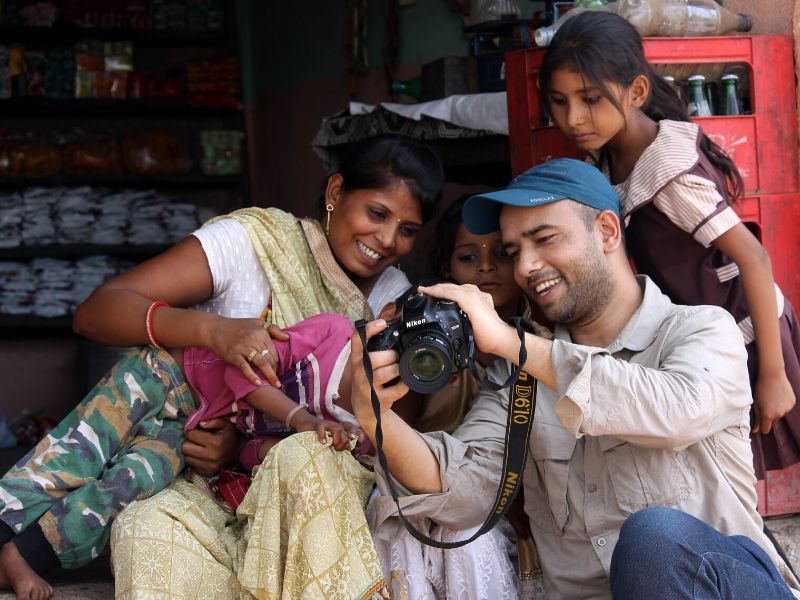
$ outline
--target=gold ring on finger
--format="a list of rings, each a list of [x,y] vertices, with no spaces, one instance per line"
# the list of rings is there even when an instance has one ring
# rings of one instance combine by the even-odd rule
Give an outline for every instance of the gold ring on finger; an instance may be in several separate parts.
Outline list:
[[[254,349],[253,349],[246,358],[247,362],[251,362],[258,353],[258,351]]]

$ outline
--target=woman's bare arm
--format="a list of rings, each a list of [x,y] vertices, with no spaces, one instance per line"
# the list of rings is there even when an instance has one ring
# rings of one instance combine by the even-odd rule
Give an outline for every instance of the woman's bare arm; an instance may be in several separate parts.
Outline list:
[[[147,309],[156,300],[166,301],[175,309],[159,308],[154,315],[154,330],[158,332],[158,340],[168,347],[205,346],[201,337],[205,324],[215,319],[215,315],[179,309],[201,302],[212,295],[213,283],[208,261],[199,241],[192,235],[165,252],[102,284],[78,308],[72,325],[76,332],[100,343],[112,345],[134,345],[148,342],[145,321]],[[169,318],[162,318],[166,312],[170,312]]]
[[[171,306],[159,308],[152,313],[151,327],[159,343],[166,347],[181,348],[191,346],[202,346],[212,350],[229,363],[238,367],[249,380],[256,384],[261,383],[252,364],[276,387],[280,386],[275,370],[275,353],[270,334],[277,335],[275,327],[268,333],[257,319],[231,319],[207,312],[185,308],[210,298],[213,293],[213,281],[208,261],[199,240],[192,235],[165,252],[108,281],[96,289],[78,308],[73,323],[74,331],[102,344],[125,346],[149,343],[145,321],[148,309],[155,300],[164,300]],[[254,350],[258,353],[250,363],[247,358]],[[264,356],[260,352],[268,347],[271,351]]]

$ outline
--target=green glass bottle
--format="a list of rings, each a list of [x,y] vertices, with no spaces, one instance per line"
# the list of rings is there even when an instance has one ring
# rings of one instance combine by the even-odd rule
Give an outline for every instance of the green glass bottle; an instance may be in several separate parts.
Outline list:
[[[716,82],[712,81],[706,81],[704,85],[704,91],[709,107],[710,115],[715,115],[719,114],[718,107],[718,87]]]
[[[688,78],[689,91],[688,98],[688,108],[689,116],[711,116],[711,111],[704,88],[705,76],[697,74]]]
[[[723,100],[721,108],[721,114],[728,115],[737,115],[741,114],[741,110],[738,97],[738,85],[739,77],[735,74],[727,74],[721,77],[724,88]]]

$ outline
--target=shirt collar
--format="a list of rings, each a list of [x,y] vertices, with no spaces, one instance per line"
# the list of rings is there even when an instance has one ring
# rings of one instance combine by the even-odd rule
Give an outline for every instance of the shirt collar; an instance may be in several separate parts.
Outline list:
[[[606,348],[612,354],[624,349],[639,352],[648,347],[654,340],[661,325],[674,305],[670,300],[650,278],[644,275],[637,275],[636,279],[644,293],[642,302],[615,340]],[[566,326],[556,324],[554,338],[570,342],[572,341]]]
[[[637,161],[632,171],[626,180],[613,186],[620,198],[622,218],[627,218],[635,209],[648,202],[668,183],[678,176],[691,170],[699,160],[697,141],[700,130],[699,126],[692,122],[661,120],[659,124],[659,129],[655,139],[644,151]],[[592,152],[591,159],[610,178],[608,165],[598,152]]]

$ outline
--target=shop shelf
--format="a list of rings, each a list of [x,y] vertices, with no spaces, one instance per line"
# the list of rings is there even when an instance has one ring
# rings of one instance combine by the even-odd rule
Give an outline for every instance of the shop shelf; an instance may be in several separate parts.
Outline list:
[[[49,27],[23,26],[0,26],[0,38],[5,44],[14,43],[22,43],[33,46],[42,44],[51,45],[63,44],[67,45],[82,39],[96,39],[114,41],[120,40],[133,41],[139,46],[179,47],[190,46],[222,46],[228,41],[226,31],[202,32],[172,31],[146,29],[91,27],[82,27],[72,24],[61,24]]]
[[[131,98],[78,98],[21,97],[0,100],[0,115],[7,117],[61,118],[68,116],[109,117],[140,116],[150,118],[221,118],[237,115],[240,108],[187,106],[184,102],[178,99],[164,98],[135,99]]]
[[[241,182],[241,175],[209,175],[198,173],[188,173],[186,174],[162,175],[108,174],[76,175],[59,175],[35,177],[0,177],[0,189],[21,188],[32,186],[94,186],[120,188],[136,188],[140,189],[159,188],[197,188],[220,187],[230,188],[238,186]]]
[[[55,317],[51,318],[32,315],[16,315],[0,314],[0,328],[3,338],[11,337],[17,335],[26,336],[26,337],[37,334],[50,335],[57,333],[68,335],[72,333],[72,316]]]
[[[169,248],[170,244],[144,244],[140,245],[130,244],[115,245],[103,244],[49,244],[45,245],[23,245],[7,248],[0,248],[0,260],[23,260],[40,257],[46,257],[62,259],[71,259],[99,255],[108,255],[126,259],[146,259],[164,251]]]

